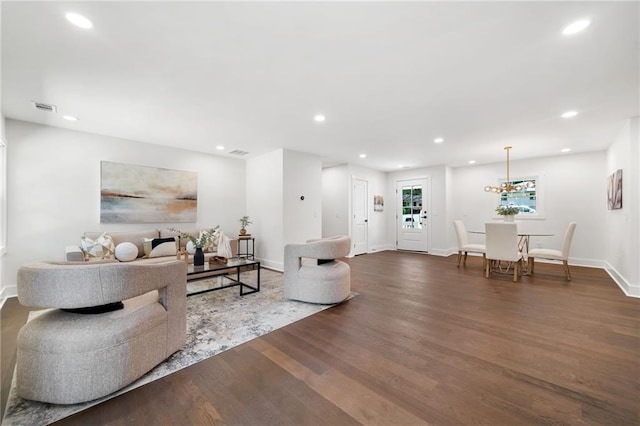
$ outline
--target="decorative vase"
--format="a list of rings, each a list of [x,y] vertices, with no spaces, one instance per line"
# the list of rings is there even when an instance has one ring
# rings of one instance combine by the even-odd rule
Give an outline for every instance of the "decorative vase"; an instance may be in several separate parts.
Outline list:
[[[193,259],[194,259],[194,266],[202,266],[204,265],[205,257],[203,251],[201,247],[197,247],[195,251]]]
[[[504,215],[504,221],[507,222],[514,222],[515,220],[515,215]]]
[[[247,229],[244,228],[240,229],[239,234],[240,235],[242,236],[246,235],[246,230]]]

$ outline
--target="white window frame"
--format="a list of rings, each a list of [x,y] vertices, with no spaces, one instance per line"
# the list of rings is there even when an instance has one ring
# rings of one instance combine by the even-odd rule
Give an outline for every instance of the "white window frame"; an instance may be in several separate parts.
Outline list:
[[[535,181],[536,208],[535,206],[536,213],[524,213],[522,212],[517,215],[517,220],[526,219],[543,219],[543,208],[542,193],[541,188],[542,188],[540,176],[521,176],[517,177],[510,177],[510,182],[519,181]],[[506,179],[500,179],[498,185],[506,182]],[[502,196],[500,193],[500,204],[502,204]]]

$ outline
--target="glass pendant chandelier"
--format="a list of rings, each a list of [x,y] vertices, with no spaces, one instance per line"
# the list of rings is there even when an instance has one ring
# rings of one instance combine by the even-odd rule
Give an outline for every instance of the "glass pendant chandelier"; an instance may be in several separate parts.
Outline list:
[[[533,182],[528,181],[515,183],[510,180],[510,165],[509,163],[510,159],[509,155],[510,155],[511,146],[507,146],[503,148],[506,150],[507,161],[506,164],[506,181],[502,182],[499,186],[494,186],[488,185],[483,188],[485,192],[497,193],[520,192],[526,189],[530,189],[535,186]]]

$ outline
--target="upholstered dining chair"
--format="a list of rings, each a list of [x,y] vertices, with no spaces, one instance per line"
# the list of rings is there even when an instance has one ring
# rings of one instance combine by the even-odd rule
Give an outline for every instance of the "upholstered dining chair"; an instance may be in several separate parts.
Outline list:
[[[466,266],[467,255],[469,251],[470,252],[481,253],[483,256],[483,268],[484,266],[484,256],[486,249],[485,245],[481,244],[473,244],[469,243],[468,236],[466,228],[464,224],[461,220],[454,220],[453,222],[456,233],[457,238],[458,250],[458,261],[457,265],[459,268],[462,258],[463,260],[463,266]]]
[[[486,277],[489,278],[491,272],[494,264],[500,261],[508,261],[513,267],[513,281],[517,282],[520,272],[520,267],[522,258],[522,254],[519,248],[517,223],[485,223],[486,239],[486,246],[485,263]]]
[[[535,258],[540,258],[559,261],[562,261],[567,281],[571,281],[571,276],[568,263],[568,259],[571,245],[576,225],[576,222],[571,222],[566,229],[561,250],[547,249],[543,248],[533,249],[528,252],[528,270],[529,274],[534,274],[534,268]]]

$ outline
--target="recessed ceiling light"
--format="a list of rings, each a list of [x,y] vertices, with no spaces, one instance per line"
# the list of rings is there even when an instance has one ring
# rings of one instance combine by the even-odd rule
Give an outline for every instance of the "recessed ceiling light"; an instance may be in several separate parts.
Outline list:
[[[216,146],[216,149],[219,150],[223,150],[226,148],[224,147],[225,146],[220,145]]]
[[[476,162],[476,160],[469,160],[468,163],[471,164],[475,164]]]
[[[444,142],[444,139],[440,137],[439,137],[435,139],[434,138],[434,143],[439,143],[437,144]]]
[[[560,116],[563,118],[572,118],[578,115],[577,111],[566,111]]]
[[[584,30],[585,29],[589,26],[591,22],[590,21],[586,19],[582,19],[574,22],[568,25],[562,30],[562,34],[565,35],[571,35],[579,32]]]
[[[560,150],[562,151],[560,152],[566,153],[571,151],[571,149],[569,148],[564,148]]]
[[[63,118],[64,119],[70,121],[78,121],[78,118],[73,116],[68,115],[64,115]]]
[[[92,28],[93,26],[92,22],[90,20],[83,16],[79,14],[71,12],[65,14],[65,16],[68,21],[77,26],[81,28],[88,29]]]
[[[365,154],[361,154],[360,153],[359,158],[365,158],[368,156]]]
[[[324,115],[319,114],[314,116],[314,121],[319,122],[323,122],[327,119],[326,118]]]

